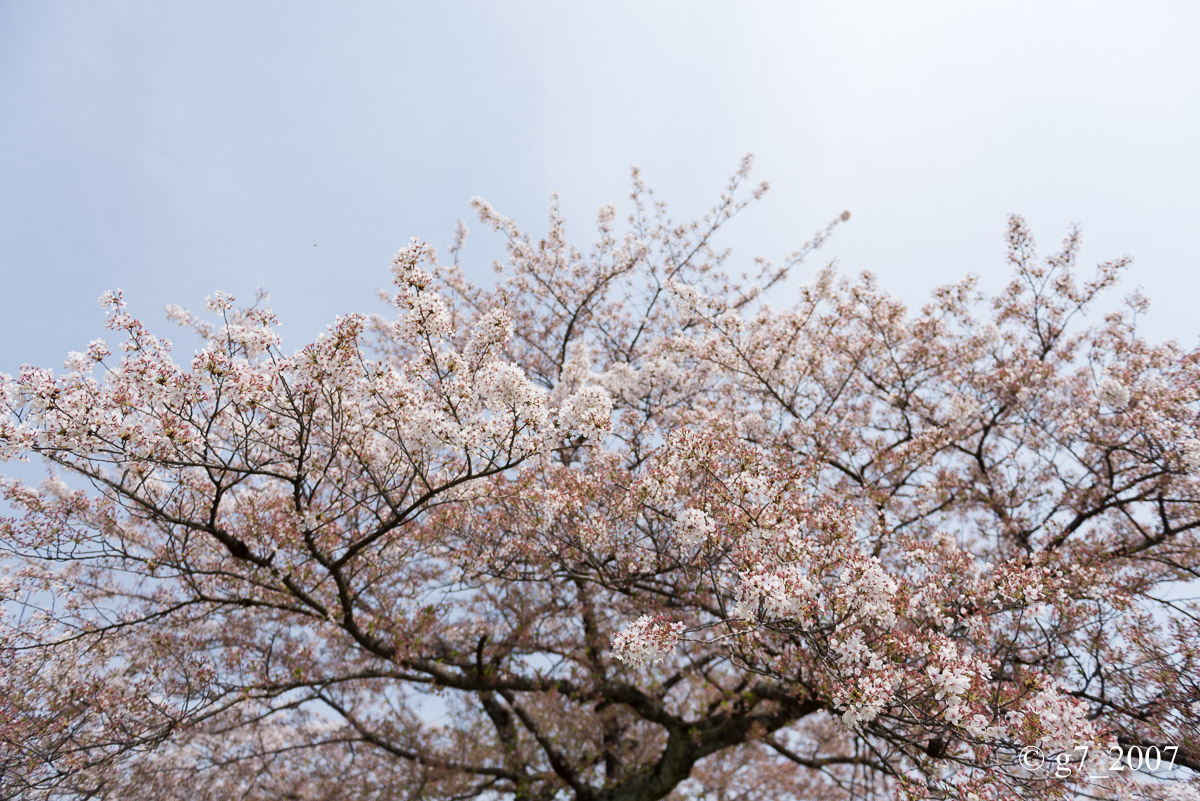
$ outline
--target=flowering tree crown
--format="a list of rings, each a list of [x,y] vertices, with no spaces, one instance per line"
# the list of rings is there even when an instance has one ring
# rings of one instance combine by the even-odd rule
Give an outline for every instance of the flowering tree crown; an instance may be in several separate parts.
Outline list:
[[[1127,261],[1103,263],[1088,280],[1077,277],[1078,232],[1044,260],[1017,216],[1007,231],[1012,282],[990,297],[971,278],[940,289],[915,313],[881,290],[871,275],[840,279],[829,265],[798,286],[787,279],[844,215],[788,259],[735,275],[713,235],[766,186],[742,193],[748,159],[708,216],[680,226],[636,175],[628,226],[619,234],[613,206],[600,209],[597,241],[585,252],[570,246],[557,207],[538,242],[481,200],[475,211],[507,244],[499,282],[489,289],[468,283],[459,264],[464,227],[446,259],[415,240],[394,257],[391,316],[347,315],[298,352],[283,351],[270,310],[215,294],[202,318],[172,306],[167,314],[203,340],[188,362],[128,311],[120,292],[102,297],[115,346],[98,339],[68,358],[63,374],[31,366],[0,382],[0,459],[44,458],[54,470],[40,487],[7,478],[0,487],[11,512],[0,521],[0,788],[32,797],[187,798],[866,798],[1186,797],[1188,771],[1200,768],[1200,608],[1181,590],[1200,570],[1199,351],[1144,341],[1135,327],[1144,299],[1099,318],[1088,315]],[[1108,749],[1174,749],[1172,774],[1111,770]]]

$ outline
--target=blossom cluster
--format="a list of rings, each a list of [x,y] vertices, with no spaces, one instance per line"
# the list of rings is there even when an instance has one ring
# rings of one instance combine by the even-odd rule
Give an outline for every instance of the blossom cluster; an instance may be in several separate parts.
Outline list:
[[[675,521],[676,535],[682,547],[691,547],[705,543],[713,534],[716,528],[716,522],[702,510],[689,507],[678,513]]]
[[[613,638],[613,655],[629,665],[637,666],[661,661],[674,652],[686,627],[682,622],[669,620],[666,616],[645,614],[629,624]]]

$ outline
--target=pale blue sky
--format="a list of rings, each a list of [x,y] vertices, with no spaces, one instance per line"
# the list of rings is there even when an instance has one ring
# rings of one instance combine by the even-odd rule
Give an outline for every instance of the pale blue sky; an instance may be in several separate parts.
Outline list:
[[[269,288],[289,346],[299,346],[342,311],[376,310],[390,255],[414,234],[443,247],[476,193],[538,232],[550,192],[558,190],[578,241],[589,242],[596,205],[625,198],[632,163],[683,216],[704,210],[745,151],[758,154],[755,176],[775,186],[761,206],[736,221],[730,242],[741,257],[784,255],[844,208],[854,214],[824,252],[849,273],[868,268],[909,302],[918,303],[933,285],[976,271],[995,285],[1003,274],[1002,237],[1008,212],[1024,213],[1048,251],[1074,220],[1082,223],[1089,262],[1129,253],[1137,258],[1128,288],[1141,283],[1155,302],[1146,331],[1194,344],[1199,330],[1196,232],[1200,211],[1200,4],[1193,2],[749,2],[457,3],[0,0],[0,371],[13,372],[22,361],[58,366],[66,353],[105,333],[96,297],[107,288],[123,287],[133,310],[160,327],[165,302],[196,308],[217,288],[249,299],[257,285]],[[486,279],[488,246],[476,243],[478,275]]]

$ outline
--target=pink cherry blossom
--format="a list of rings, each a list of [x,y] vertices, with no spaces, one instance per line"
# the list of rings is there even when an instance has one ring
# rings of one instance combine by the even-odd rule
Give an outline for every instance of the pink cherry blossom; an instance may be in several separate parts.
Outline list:
[[[719,241],[723,228],[767,187],[748,187],[748,158],[705,217],[680,224],[636,172],[628,204],[600,208],[594,242],[574,245],[555,198],[545,232],[533,235],[481,199],[472,205],[504,250],[494,286],[466,280],[463,225],[445,256],[415,239],[392,258],[388,315],[347,314],[299,350],[285,351],[265,294],[247,304],[215,292],[196,313],[169,306],[166,317],[198,345],[178,350],[117,290],[101,297],[109,339],[81,343],[60,372],[32,365],[0,380],[0,456],[34,479],[0,479],[0,795],[34,799],[291,798],[863,799],[1194,798],[1200,755],[1200,610],[1190,591],[1200,566],[1200,349],[1147,341],[1136,326],[1146,300],[1109,298],[1129,260],[1080,269],[1078,230],[1041,258],[1026,223],[1014,215],[1005,230],[1011,281],[991,295],[972,276],[936,290],[921,309],[908,309],[869,274],[804,264],[847,213],[782,260],[735,260]],[[1102,771],[1108,748],[1174,748],[1174,772]],[[1044,770],[1020,762],[1029,747],[1048,759]]]

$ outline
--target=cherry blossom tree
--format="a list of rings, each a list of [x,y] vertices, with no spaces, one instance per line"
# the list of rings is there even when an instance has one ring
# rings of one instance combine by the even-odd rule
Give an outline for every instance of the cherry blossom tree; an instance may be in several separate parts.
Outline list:
[[[884,293],[871,275],[840,278],[831,264],[804,277],[798,268],[846,213],[788,259],[739,269],[714,235],[767,187],[745,190],[748,158],[708,216],[679,225],[635,173],[627,226],[605,205],[590,249],[571,247],[556,205],[539,241],[479,199],[474,209],[507,246],[494,287],[475,286],[464,278],[461,228],[447,259],[415,240],[392,261],[394,314],[342,316],[313,344],[285,353],[263,297],[246,309],[217,293],[200,316],[172,306],[167,315],[202,343],[188,361],[130,312],[120,291],[102,297],[113,345],[97,338],[56,373],[30,365],[0,381],[0,459],[45,461],[43,483],[4,479],[0,547],[0,795],[34,798],[185,799],[574,799],[1199,798],[1191,772],[1200,769],[1200,605],[1188,596],[1200,569],[1200,350],[1145,341],[1136,329],[1144,298],[1097,307],[1128,261],[1109,261],[1081,278],[1075,230],[1054,255],[1039,259],[1024,221],[1013,216],[1006,232],[1012,281],[993,297],[970,278],[940,289],[916,312]]]

